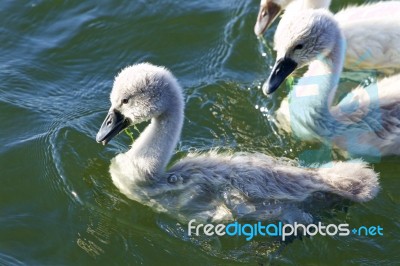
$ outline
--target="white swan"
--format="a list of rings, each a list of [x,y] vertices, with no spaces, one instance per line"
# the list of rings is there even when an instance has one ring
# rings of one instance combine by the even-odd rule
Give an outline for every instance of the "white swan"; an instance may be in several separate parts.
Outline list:
[[[336,14],[335,17],[345,37],[347,44],[345,67],[351,69],[375,69],[381,72],[388,73],[400,70],[400,1],[386,1],[384,2],[371,3],[359,6],[353,6],[343,9]],[[282,9],[286,9],[285,16],[294,17],[298,13],[309,8],[328,8],[330,4],[331,0],[262,0],[256,24],[254,30],[257,35],[261,35],[278,15]]]
[[[344,150],[355,156],[367,156],[378,157],[388,155],[400,155],[400,75],[395,75],[372,84],[364,88],[360,86],[350,92],[334,107],[333,103],[343,66],[345,54],[345,41],[341,31],[334,18],[329,11],[321,9],[317,10],[310,9],[294,16],[283,17],[275,35],[275,46],[277,50],[277,60],[268,79],[264,84],[262,89],[266,95],[275,91],[289,74],[297,68],[309,64],[309,69],[289,93],[288,100],[284,100],[277,112],[277,120],[281,127],[288,131],[292,130],[295,134],[304,139],[318,138],[332,142]]]
[[[178,142],[183,123],[184,113],[184,104],[181,89],[177,81],[167,69],[146,63],[126,67],[115,79],[111,95],[111,108],[96,137],[97,142],[107,143],[124,128],[147,120],[152,120],[127,153],[116,155],[112,161],[110,171],[114,184],[129,198],[150,206],[160,211],[165,211],[183,221],[191,219],[214,221],[229,220],[242,217],[265,219],[278,219],[290,221],[310,222],[310,216],[299,209],[296,204],[314,197],[316,192],[328,192],[359,202],[368,201],[376,195],[379,189],[377,174],[361,161],[337,162],[325,165],[319,169],[307,169],[296,166],[295,162],[280,160],[261,154],[238,153],[232,154],[219,154],[212,152],[202,155],[190,154],[167,170],[166,167]]]

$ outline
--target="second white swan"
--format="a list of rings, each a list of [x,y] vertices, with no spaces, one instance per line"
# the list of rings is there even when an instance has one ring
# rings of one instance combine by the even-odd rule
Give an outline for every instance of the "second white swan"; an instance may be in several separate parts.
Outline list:
[[[370,3],[357,6],[351,6],[343,9],[334,15],[337,22],[342,31],[346,41],[346,58],[343,66],[349,69],[373,69],[384,73],[391,74],[400,70],[400,15],[400,1],[380,1],[382,2]],[[296,20],[297,14],[309,9],[328,8],[330,4],[331,0],[262,0],[259,13],[255,27],[255,33],[260,36],[278,15],[282,9],[286,9],[284,17]]]
[[[345,57],[346,46],[344,37],[335,19],[329,11],[320,9],[316,10],[308,9],[294,16],[284,16],[279,24],[275,37],[275,46],[277,50],[277,60],[268,79],[263,86],[263,94],[269,94],[275,91],[285,79],[289,75],[296,69],[306,65],[310,65],[308,70],[289,93],[288,100],[283,101],[277,113],[277,119],[281,127],[287,131],[292,131],[302,139],[311,139],[318,138],[335,144],[353,156],[366,156],[379,157],[389,155],[400,155],[400,74],[383,79],[364,88],[360,86],[354,89],[336,105],[333,104],[338,87]]]

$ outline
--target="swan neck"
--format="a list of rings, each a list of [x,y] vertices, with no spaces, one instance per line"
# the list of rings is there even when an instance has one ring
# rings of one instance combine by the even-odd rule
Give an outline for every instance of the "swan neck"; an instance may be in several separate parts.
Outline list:
[[[325,8],[325,9],[329,8],[331,1],[332,0],[297,0],[295,1],[290,1],[284,2],[284,7],[286,4],[286,11],[284,12],[298,12],[299,10],[314,9]]]
[[[307,9],[311,8],[312,9],[325,8],[329,8],[331,1],[332,0],[304,0],[300,1],[303,3],[303,9]]]
[[[297,135],[303,138],[312,138],[331,134],[331,125],[335,120],[331,114],[331,108],[336,92],[343,66],[345,55],[345,42],[343,36],[340,34],[333,48],[327,55],[322,56],[311,63],[308,70],[302,78],[297,83],[289,93],[290,111],[290,126],[292,131],[296,132]]]
[[[320,112],[329,112],[333,102],[336,93],[343,67],[345,56],[345,41],[342,35],[340,34],[332,50],[326,55],[322,55],[316,60],[311,63],[308,70],[305,74],[299,81],[292,91],[290,95],[292,99],[297,98],[297,100],[301,101],[311,110],[316,110]]]
[[[136,174],[135,179],[144,179],[141,181],[153,181],[157,180],[162,176],[166,169],[167,165],[171,158],[174,150],[179,140],[183,124],[183,119],[184,115],[183,108],[183,101],[180,95],[169,101],[167,110],[159,116],[152,119],[150,123],[135,142],[128,153],[135,169]]]
[[[345,58],[345,53],[346,49],[345,47],[346,43],[344,38],[341,33],[340,33],[334,46],[332,50],[328,56],[324,59],[322,61],[325,66],[326,72],[328,77],[329,77],[328,81],[325,86],[321,88],[321,95],[326,99],[326,103],[325,107],[329,110],[332,105],[333,101],[337,91],[338,85],[340,81],[340,77],[342,72]]]

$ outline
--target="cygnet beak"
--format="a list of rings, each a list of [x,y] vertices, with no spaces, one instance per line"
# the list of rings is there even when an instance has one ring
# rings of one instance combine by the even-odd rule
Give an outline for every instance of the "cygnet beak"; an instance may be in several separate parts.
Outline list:
[[[96,136],[96,141],[105,145],[115,136],[117,135],[123,130],[129,126],[129,121],[118,111],[114,110],[110,110],[100,128]]]
[[[280,6],[276,4],[271,1],[267,1],[266,5],[261,5],[260,8],[255,26],[254,27],[254,33],[258,36],[262,35],[266,30],[272,23],[282,10]]]
[[[264,95],[268,95],[272,93],[279,88],[279,87],[288,76],[295,70],[298,65],[295,61],[289,58],[285,57],[276,61],[276,62],[273,68],[267,81],[263,84],[262,89]]]

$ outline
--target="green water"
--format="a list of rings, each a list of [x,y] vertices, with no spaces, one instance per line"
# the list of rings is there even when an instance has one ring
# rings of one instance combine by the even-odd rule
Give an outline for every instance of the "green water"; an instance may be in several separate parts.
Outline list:
[[[260,237],[248,242],[242,238],[214,237],[188,238],[185,227],[166,214],[160,214],[123,196],[113,185],[108,170],[110,159],[128,148],[131,139],[123,133],[106,147],[95,142],[95,136],[109,106],[108,97],[114,75],[123,67],[137,62],[148,61],[170,68],[184,87],[187,107],[185,125],[175,158],[185,155],[190,150],[206,150],[217,147],[242,151],[257,151],[276,156],[297,157],[310,147],[288,136],[277,134],[274,124],[269,121],[269,111],[277,108],[284,95],[283,91],[272,99],[266,99],[259,88],[274,60],[274,55],[255,38],[252,30],[259,4],[258,0],[185,1],[181,0],[101,1],[19,1],[3,0],[0,5],[0,109],[2,126],[0,132],[0,264],[92,265],[178,265],[233,265],[265,263],[294,265],[311,264],[368,264],[395,265],[400,263],[400,201],[399,158],[389,158],[373,165],[380,174],[382,190],[376,199],[365,204],[352,204],[325,211],[320,218],[326,223],[348,223],[355,226],[380,224],[384,229],[384,236],[315,237],[299,239],[284,246],[269,239]],[[334,1],[333,9],[336,10],[347,1]],[[266,35],[267,45],[271,47],[272,30]]]

